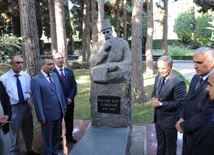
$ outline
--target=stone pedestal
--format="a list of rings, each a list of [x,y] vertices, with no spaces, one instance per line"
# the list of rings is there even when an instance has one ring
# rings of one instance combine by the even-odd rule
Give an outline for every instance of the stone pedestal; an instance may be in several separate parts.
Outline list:
[[[91,111],[92,125],[96,126],[111,127],[115,128],[126,127],[130,127],[132,123],[132,106],[131,102],[132,98],[131,92],[131,82],[130,80],[125,82],[115,84],[99,83],[92,82],[91,87],[91,94],[90,98],[91,106]]]

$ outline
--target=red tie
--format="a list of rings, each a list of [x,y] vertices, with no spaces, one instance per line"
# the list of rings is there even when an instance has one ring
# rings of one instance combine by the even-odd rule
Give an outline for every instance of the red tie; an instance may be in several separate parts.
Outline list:
[[[66,79],[64,73],[63,74],[63,69],[62,68],[60,69],[62,80],[63,78],[64,83],[66,83]]]

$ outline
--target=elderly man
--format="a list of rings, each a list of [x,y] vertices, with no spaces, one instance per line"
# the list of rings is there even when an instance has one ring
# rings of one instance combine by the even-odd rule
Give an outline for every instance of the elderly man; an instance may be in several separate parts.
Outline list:
[[[115,37],[112,36],[112,30],[111,25],[108,19],[105,19],[99,22],[98,23],[98,31],[104,36],[104,40],[102,40],[94,45],[93,48],[89,61],[91,68],[91,73],[92,81],[95,82],[102,82],[106,83],[111,82],[117,83],[127,79],[126,78],[126,77],[131,75],[131,64],[132,60],[131,53],[129,47],[128,42],[123,39]]]
[[[172,70],[173,63],[172,59],[168,56],[164,55],[165,56],[162,56],[158,59],[157,64],[159,74],[156,76],[155,81],[154,88],[152,94],[152,104],[155,110],[154,117],[155,126],[158,145],[157,150],[157,155],[176,155],[177,143],[177,131],[174,125],[175,125],[180,109],[185,97],[186,93],[186,87],[185,82],[173,73]]]

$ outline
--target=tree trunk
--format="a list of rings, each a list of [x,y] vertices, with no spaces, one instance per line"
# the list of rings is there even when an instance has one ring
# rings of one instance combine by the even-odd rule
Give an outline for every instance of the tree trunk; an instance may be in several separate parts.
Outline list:
[[[93,47],[94,43],[96,43],[98,38],[97,37],[97,24],[96,26],[97,21],[96,8],[96,0],[91,0],[91,12],[92,26],[92,45],[91,50]]]
[[[49,15],[50,19],[50,26],[51,42],[51,50],[53,56],[57,51],[57,43],[56,28],[55,16],[54,1],[52,0],[48,0]]]
[[[144,89],[143,77],[142,58],[142,17],[143,1],[141,0],[134,0],[133,8],[132,13],[132,49],[131,47],[132,53],[132,63],[133,68],[132,77],[132,81],[134,89],[134,100],[137,102],[142,103],[146,101],[146,99]]]
[[[153,0],[147,0],[147,21],[148,25],[147,30],[146,47],[146,71],[147,75],[151,76],[152,75],[153,75],[154,68],[153,65],[153,54],[152,50],[153,38],[153,30],[154,32],[153,27]]]
[[[116,29],[117,37],[120,37],[120,1],[118,0],[116,0],[116,9],[117,7],[116,14]]]
[[[89,27],[90,23],[90,0],[84,0],[84,4],[83,17],[83,22],[82,29],[83,31],[82,36],[83,34],[82,41],[82,55],[83,61],[85,61],[89,60],[90,54],[90,25]]]
[[[37,27],[36,18],[35,5],[34,0],[19,0],[20,21],[21,27],[21,35],[24,36],[23,41],[23,52],[22,54],[26,63],[27,72],[31,75],[29,76],[33,76],[36,74],[40,71],[40,67],[37,62],[37,61],[34,60],[38,60],[40,54],[39,49],[39,41]]]
[[[98,21],[100,21],[104,19],[104,0],[98,0]],[[98,41],[100,41],[102,37],[98,31]]]
[[[100,21],[104,19],[104,14],[105,16],[104,11],[104,0],[98,0],[98,21]]]
[[[66,33],[64,18],[64,10],[63,1],[61,0],[54,0],[55,17],[56,23],[56,28],[57,44],[57,51],[61,53],[63,53],[65,61],[65,67],[69,66],[68,65],[67,52],[67,46]]]
[[[164,10],[163,25],[163,33],[162,46],[162,50],[164,55],[168,55],[168,48],[167,43],[168,29],[168,0],[164,0]]]
[[[123,18],[124,22],[123,25],[124,23],[123,34],[123,39],[127,40],[127,0],[124,0],[124,14],[123,12],[124,16],[124,20]]]

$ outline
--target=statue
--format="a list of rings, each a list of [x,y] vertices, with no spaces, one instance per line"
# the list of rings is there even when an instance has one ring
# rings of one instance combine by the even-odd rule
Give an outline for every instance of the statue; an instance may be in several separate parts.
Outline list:
[[[110,23],[108,19],[105,19],[97,23],[98,31],[100,33],[104,36],[104,40],[102,40],[94,44],[89,62],[91,69],[91,78],[93,82],[104,83],[116,83],[128,80],[131,78],[131,72],[132,68],[131,64],[132,62],[132,58],[129,46],[127,41],[121,38],[115,37],[113,37],[112,32],[112,28]]]

